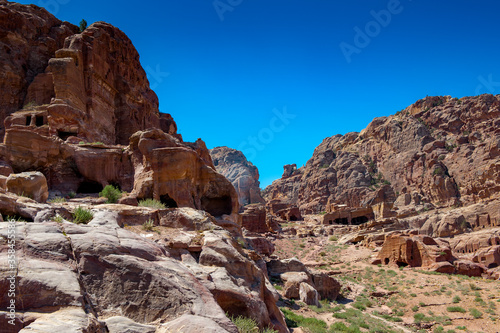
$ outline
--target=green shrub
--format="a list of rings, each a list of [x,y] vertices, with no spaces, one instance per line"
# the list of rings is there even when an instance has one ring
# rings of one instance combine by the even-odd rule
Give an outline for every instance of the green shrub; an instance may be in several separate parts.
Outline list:
[[[234,323],[237,328],[239,333],[249,333],[258,332],[258,327],[256,323],[253,319],[240,316],[236,317],[229,316],[230,320]]]
[[[438,326],[433,329],[433,333],[442,333],[444,332],[444,328],[442,326]]]
[[[414,306],[410,309],[414,312],[417,312],[419,308],[416,304],[415,306]]]
[[[472,316],[476,319],[478,319],[482,317],[482,312],[481,312],[478,310],[474,308],[471,308],[469,311]]]
[[[452,302],[456,304],[457,302],[458,304],[461,300],[461,298],[457,295],[453,297]]]
[[[422,313],[415,313],[414,315],[414,319],[415,323],[418,323],[422,321],[425,317],[426,316]]]
[[[78,207],[73,214],[73,222],[77,224],[86,224],[92,220],[93,218],[93,213],[89,210],[79,207]]]
[[[166,207],[164,204],[157,200],[153,199],[145,199],[140,201],[139,202],[139,206],[143,207],[147,207],[157,209],[166,209]]]
[[[450,312],[455,312],[466,313],[466,310],[461,307],[457,306],[449,306],[451,307],[447,307],[447,311]]]
[[[122,194],[122,192],[117,188],[111,185],[106,185],[102,191],[99,194],[100,197],[106,197],[107,199],[106,203],[117,203],[120,198],[121,198]]]
[[[68,193],[68,197],[71,199],[76,197],[76,193],[72,191]]]
[[[336,241],[338,240],[338,237],[334,235],[329,237],[329,241],[333,241],[331,242]]]
[[[87,27],[87,21],[84,19],[82,19],[79,24],[79,30],[81,34]]]

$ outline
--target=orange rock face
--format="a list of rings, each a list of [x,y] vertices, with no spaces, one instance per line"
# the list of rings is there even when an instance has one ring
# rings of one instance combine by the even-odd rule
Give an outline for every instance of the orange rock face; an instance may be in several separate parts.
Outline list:
[[[382,248],[377,256],[383,264],[396,264],[400,266],[405,266],[431,268],[435,263],[442,262],[446,262],[451,260],[451,251],[448,244],[442,240],[438,242],[431,237],[418,235],[406,235],[395,233],[387,236]]]

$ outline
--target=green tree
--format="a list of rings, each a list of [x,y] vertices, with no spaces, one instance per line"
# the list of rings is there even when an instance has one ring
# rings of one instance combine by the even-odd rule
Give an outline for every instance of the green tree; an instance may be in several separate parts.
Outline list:
[[[80,22],[79,26],[80,32],[80,33],[84,31],[87,27],[87,21],[84,19],[83,18]]]

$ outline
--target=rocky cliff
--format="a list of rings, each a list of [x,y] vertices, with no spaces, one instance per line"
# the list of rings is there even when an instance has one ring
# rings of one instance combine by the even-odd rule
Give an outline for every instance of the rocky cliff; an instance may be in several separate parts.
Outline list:
[[[278,296],[268,279],[263,258],[247,246],[242,234],[237,193],[231,182],[215,170],[210,154],[203,141],[183,142],[172,116],[159,113],[157,96],[151,89],[135,48],[123,32],[107,23],[97,21],[80,34],[76,26],[58,20],[42,8],[0,1],[0,88],[0,119],[3,141],[0,145],[0,258],[7,263],[10,234],[16,239],[15,297],[7,297],[10,286],[7,277],[14,273],[5,265],[0,266],[0,320],[5,331],[152,332],[238,332],[226,315],[250,317],[262,328],[273,327],[280,332],[288,332],[283,316],[276,304]],[[113,185],[122,191],[119,204],[108,204],[97,194],[107,185]],[[138,207],[140,200],[153,199],[163,204],[165,208]],[[75,216],[83,208],[91,217],[90,223],[82,222]],[[7,310],[13,299],[17,302],[15,316]],[[12,319],[15,325],[5,327],[5,323]]]
[[[238,193],[239,201],[241,206],[257,203],[263,203],[264,201],[261,194],[258,169],[250,162],[246,158],[241,151],[240,151],[226,147],[217,147],[210,150],[210,154],[217,171],[226,177],[234,186]]]
[[[299,205],[303,213],[322,212],[332,205],[346,205],[350,207],[363,207],[380,201],[395,202],[401,206],[411,204],[422,205],[426,210],[434,207],[468,205],[482,201],[498,198],[500,187],[500,96],[483,95],[475,97],[453,98],[448,96],[440,97],[427,97],[391,116],[376,118],[361,133],[348,133],[327,138],[315,149],[312,157],[304,167],[298,169],[286,165],[284,176],[265,189],[265,199],[280,198]]]
[[[56,50],[62,48],[66,38],[78,32],[78,27],[67,22],[62,22],[42,8],[32,5],[26,6],[1,0],[0,5],[0,66],[1,70],[0,89],[0,139],[4,134],[4,120],[6,116],[20,109],[29,102],[37,100],[42,103],[49,103],[54,93],[37,97],[37,91],[31,91],[31,96],[27,98],[29,86],[34,82],[38,75],[43,74],[36,80],[42,85],[52,86],[52,83],[42,79],[44,73],[48,65],[49,60],[55,55]]]

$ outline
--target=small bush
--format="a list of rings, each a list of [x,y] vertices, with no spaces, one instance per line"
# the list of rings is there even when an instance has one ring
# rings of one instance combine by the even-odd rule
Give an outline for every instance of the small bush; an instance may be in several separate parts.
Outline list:
[[[258,333],[258,327],[256,323],[253,319],[240,316],[236,317],[237,318],[230,316],[230,320],[234,323],[237,328],[239,333],[252,333],[257,331]]]
[[[93,218],[93,213],[89,210],[79,207],[78,207],[73,214],[73,222],[77,224],[86,224],[92,220]]]
[[[476,319],[478,319],[482,317],[482,312],[481,312],[478,310],[474,308],[471,308],[469,311],[472,316]]]
[[[410,309],[414,312],[417,312],[419,308],[416,304],[415,306],[414,306]]]
[[[55,197],[47,201],[50,203],[62,203],[66,202],[66,199],[62,197]]]
[[[444,328],[442,326],[438,326],[433,329],[433,333],[442,333],[444,332]]]
[[[425,317],[426,316],[422,313],[415,313],[414,315],[414,319],[415,323],[418,323],[422,321]]]
[[[76,197],[76,193],[72,191],[68,193],[68,197],[71,199]]]
[[[166,207],[164,204],[157,200],[153,199],[145,199],[140,201],[139,202],[139,206],[143,207],[147,207],[157,209],[166,209]]]
[[[456,304],[457,302],[458,304],[461,300],[461,298],[457,295],[453,297],[452,302]]]
[[[84,19],[82,19],[79,24],[79,30],[81,34],[87,27],[87,21]]]
[[[329,239],[329,241],[333,241],[331,242],[336,241],[338,240],[338,237],[333,235],[334,236],[330,236]]]
[[[121,198],[122,194],[122,192],[117,188],[111,185],[106,185],[102,191],[99,194],[100,197],[106,197],[107,199],[106,203],[117,203],[120,198]]]
[[[151,219],[147,220],[149,221],[144,222],[143,226],[142,226],[144,230],[148,231],[152,231],[154,228],[154,221]]]
[[[455,312],[466,313],[466,310],[461,307],[457,306],[449,306],[451,307],[447,307],[447,311],[450,312]]]

